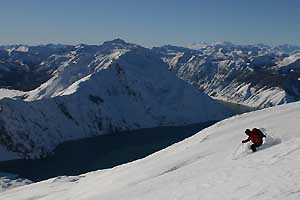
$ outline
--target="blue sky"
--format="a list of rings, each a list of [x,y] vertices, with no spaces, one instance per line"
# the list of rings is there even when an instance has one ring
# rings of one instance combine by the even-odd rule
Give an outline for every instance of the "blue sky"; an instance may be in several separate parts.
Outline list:
[[[147,46],[156,46],[165,44],[186,45],[195,42],[205,42],[228,41],[245,44],[255,43],[278,44],[287,43],[300,45],[300,0],[295,0],[2,0],[0,10],[0,44],[38,44],[53,43],[76,44],[80,43],[97,44],[116,38],[121,38],[131,42]]]

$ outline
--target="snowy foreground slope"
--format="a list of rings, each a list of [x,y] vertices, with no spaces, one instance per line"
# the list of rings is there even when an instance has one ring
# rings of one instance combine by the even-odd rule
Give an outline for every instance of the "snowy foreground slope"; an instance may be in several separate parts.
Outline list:
[[[102,199],[108,200],[159,199],[163,200],[168,199],[203,199],[212,200],[253,199],[258,200],[275,199],[296,200],[300,198],[300,127],[299,123],[300,117],[300,102],[250,113],[232,117],[216,124],[183,141],[143,159],[110,169],[93,172],[74,177],[59,177],[30,185],[10,190],[0,194],[0,200],[54,199],[58,200],[75,199],[97,200]],[[264,147],[257,152],[252,154],[243,153],[239,154],[235,152],[242,139],[244,138],[243,129],[256,126],[265,128],[268,138]]]
[[[32,183],[32,181],[26,179],[18,178],[18,176],[16,175],[11,174],[3,173],[0,172],[0,192],[2,192],[13,188],[22,186],[27,185]]]

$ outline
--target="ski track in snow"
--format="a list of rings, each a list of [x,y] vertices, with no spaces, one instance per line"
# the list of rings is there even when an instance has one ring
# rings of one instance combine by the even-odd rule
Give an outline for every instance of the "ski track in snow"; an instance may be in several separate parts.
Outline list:
[[[70,199],[89,200],[96,200],[100,199],[111,200],[121,199],[126,200],[178,199],[191,200],[199,199],[216,200],[240,200],[253,199],[258,200],[275,199],[296,200],[300,199],[300,133],[299,129],[300,109],[300,102],[236,116],[222,121],[181,142],[175,144],[146,158],[109,169],[92,172],[80,176],[70,177],[60,177],[13,189],[0,194],[0,200],[27,200],[38,199],[47,200],[51,199],[64,200]],[[234,151],[245,137],[244,130],[253,127],[263,127],[271,137],[273,142],[254,153],[250,153],[237,159],[233,157]]]

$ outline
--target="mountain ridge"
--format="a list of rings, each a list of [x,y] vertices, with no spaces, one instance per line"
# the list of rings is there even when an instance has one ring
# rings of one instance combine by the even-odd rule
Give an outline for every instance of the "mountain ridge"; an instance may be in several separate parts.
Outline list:
[[[59,64],[52,77],[36,89],[11,98],[0,99],[1,110],[0,114],[1,128],[0,140],[10,150],[18,153],[24,158],[37,158],[47,155],[59,144],[67,140],[76,139],[115,132],[160,126],[183,125],[201,122],[218,120],[230,115],[227,109],[215,102],[206,95],[187,83],[177,78],[173,73],[169,71],[167,65],[155,54],[151,50],[117,40],[99,47],[80,45],[73,51],[65,55],[61,62],[54,62]],[[122,46],[117,42],[121,42]]]
[[[262,108],[298,101],[300,100],[299,81],[300,74],[299,67],[300,60],[297,53],[289,55],[279,51],[263,47],[248,45],[229,45],[223,44],[211,45],[199,50],[191,50],[168,46],[154,48],[153,50],[160,54],[163,60],[169,64],[169,69],[175,72],[179,78],[183,79],[214,98],[257,108]]]

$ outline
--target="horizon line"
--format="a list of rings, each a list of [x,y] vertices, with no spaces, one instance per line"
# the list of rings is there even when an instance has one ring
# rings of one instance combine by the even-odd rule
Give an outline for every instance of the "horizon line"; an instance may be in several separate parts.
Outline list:
[[[259,42],[250,42],[246,43],[240,42],[233,42],[228,40],[220,41],[209,42],[205,41],[193,42],[183,45],[179,45],[173,44],[168,43],[160,45],[150,45],[152,46],[145,45],[141,45],[141,44],[120,38],[114,38],[116,39],[107,40],[97,43],[84,42],[74,43],[53,42],[45,42],[33,44],[25,43],[18,43],[4,44],[0,44],[0,47],[11,46],[25,46],[32,47],[37,46],[58,45],[70,46],[85,45],[90,45],[90,46],[94,45],[98,46],[102,45],[106,42],[111,42],[117,40],[121,40],[127,43],[138,45],[143,47],[150,48],[166,46],[172,46],[183,47],[188,48],[193,45],[211,45],[224,44],[226,43],[238,46],[259,45],[263,45],[271,47],[276,47],[284,45],[295,46],[300,47],[300,44],[290,43],[286,43],[270,44]]]

